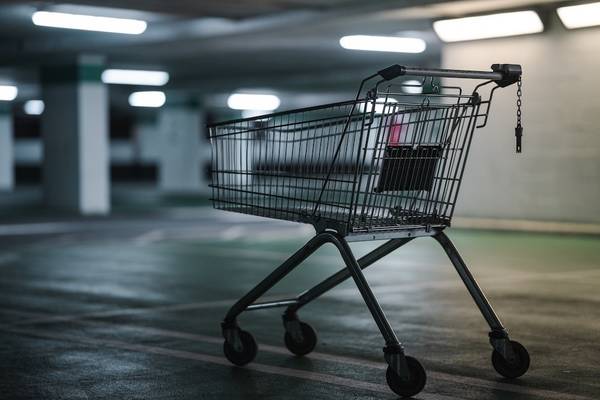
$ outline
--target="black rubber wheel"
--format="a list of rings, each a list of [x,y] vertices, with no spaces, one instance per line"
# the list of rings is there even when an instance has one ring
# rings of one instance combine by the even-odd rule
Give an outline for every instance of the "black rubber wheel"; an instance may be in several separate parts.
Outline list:
[[[492,363],[495,370],[501,375],[507,378],[517,378],[525,374],[529,367],[530,363],[530,358],[526,348],[516,341],[510,341],[513,347],[513,351],[515,352],[516,358],[515,362],[509,363],[501,354],[494,350],[492,354]]]
[[[290,333],[286,332],[284,338],[285,344],[289,351],[298,356],[303,356],[313,351],[317,343],[317,335],[315,331],[308,323],[300,322],[303,340],[300,342],[295,341],[293,337]]]
[[[258,348],[256,343],[252,335],[246,331],[240,330],[239,334],[242,346],[242,350],[238,351],[231,345],[227,342],[224,342],[223,350],[226,357],[230,362],[238,366],[242,366],[247,364],[254,360],[257,353]]]
[[[386,373],[386,378],[388,385],[393,392],[402,397],[410,397],[415,395],[422,391],[426,383],[426,374],[424,369],[418,360],[410,356],[406,356],[409,372],[409,380],[402,380],[391,367],[388,367]]]

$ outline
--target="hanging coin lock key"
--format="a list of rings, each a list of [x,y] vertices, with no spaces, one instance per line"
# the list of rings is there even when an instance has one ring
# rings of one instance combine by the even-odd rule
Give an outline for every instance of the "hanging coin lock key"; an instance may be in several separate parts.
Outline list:
[[[522,149],[522,143],[523,129],[521,121],[521,117],[522,111],[521,113],[522,99],[522,81],[520,77],[517,83],[517,118],[515,130],[516,144],[516,153],[521,153]]]

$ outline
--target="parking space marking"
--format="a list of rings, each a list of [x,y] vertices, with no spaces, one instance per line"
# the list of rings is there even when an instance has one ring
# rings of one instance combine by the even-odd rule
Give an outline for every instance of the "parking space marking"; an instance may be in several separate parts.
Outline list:
[[[229,306],[238,300],[230,300],[224,300],[208,302],[190,303],[167,305],[153,307],[139,308],[131,308],[115,309],[85,313],[68,315],[42,314],[38,317],[18,321],[10,325],[25,325],[43,323],[66,322],[70,322],[92,318],[114,317],[139,314],[149,312],[180,311]]]
[[[447,373],[428,370],[427,373],[429,377],[434,379],[463,384],[482,388],[535,396],[547,399],[565,400],[567,398],[573,400],[594,400],[588,397],[563,393],[544,389],[531,388],[507,383],[488,380]],[[149,334],[212,344],[222,345],[223,341],[222,337],[217,337],[183,332],[151,327],[145,327],[133,325],[118,324],[118,326],[132,328]],[[377,362],[366,359],[344,356],[335,355],[313,351],[307,357],[311,359],[383,370],[387,368],[385,362]],[[282,355],[290,356],[289,350],[283,347],[259,343],[259,350]]]
[[[23,325],[43,323],[64,322],[69,322],[93,318],[101,318],[123,316],[147,313],[150,312],[169,312],[178,311],[197,310],[210,308],[229,307],[239,300],[237,297],[236,299],[228,299],[212,301],[175,304],[170,304],[152,307],[142,307],[114,309],[77,314],[67,315],[46,314],[38,313],[38,317],[22,320],[14,323],[11,325]],[[266,301],[292,297],[292,295],[283,295],[262,296],[262,299]]]
[[[175,358],[198,361],[235,368],[224,358],[206,354],[181,350],[177,350],[161,347],[129,343],[110,339],[99,339],[45,331],[8,328],[0,326],[0,330],[8,332],[49,339],[80,343],[95,346],[109,347],[128,351],[159,355]],[[251,363],[243,368],[248,370],[318,382],[333,385],[379,393],[391,394],[390,389],[385,385],[341,377],[334,375],[257,363]],[[455,397],[422,392],[414,399],[431,400],[465,400]]]
[[[540,397],[545,399],[560,400],[568,399],[577,400],[594,400],[588,397],[558,392],[550,390],[526,387],[508,383],[428,370],[427,373],[429,377],[438,380],[488,389]],[[220,337],[184,332],[166,329],[128,324],[99,321],[88,321],[81,318],[73,318],[68,321],[76,321],[81,324],[95,326],[113,326],[138,331],[145,334],[199,342],[221,346],[224,340]],[[367,359],[316,352],[311,352],[308,357],[317,360],[384,370],[388,367],[384,362],[378,362]],[[289,356],[289,352],[286,348],[261,343],[258,350],[270,353]],[[6,326],[22,325],[21,321]],[[185,304],[179,306],[192,306],[192,304]]]
[[[160,241],[166,237],[162,229],[154,229],[138,236],[133,239],[135,246],[144,246]]]
[[[80,230],[83,225],[79,224],[63,222],[46,222],[42,223],[12,224],[0,225],[0,236],[10,236],[33,235],[38,235],[62,233],[72,232],[78,230]]]

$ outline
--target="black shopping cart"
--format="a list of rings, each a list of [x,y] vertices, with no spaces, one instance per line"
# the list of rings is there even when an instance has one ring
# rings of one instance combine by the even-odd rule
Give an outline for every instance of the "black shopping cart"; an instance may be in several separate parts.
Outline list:
[[[354,100],[218,123],[209,127],[212,147],[212,199],[217,209],[312,224],[317,235],[230,308],[222,324],[225,356],[235,365],[244,365],[252,361],[257,353],[257,346],[252,336],[238,326],[236,319],[241,312],[272,307],[286,307],[283,317],[286,347],[293,353],[300,356],[312,352],[317,342],[315,331],[297,317],[299,309],[350,277],[354,280],[385,341],[384,356],[388,366],[386,377],[390,388],[400,396],[413,396],[423,389],[426,379],[425,371],[416,359],[405,355],[403,347],[396,336],[363,275],[362,270],[417,237],[432,236],[443,247],[491,329],[489,337],[493,349],[492,364],[503,377],[514,378],[524,375],[529,366],[529,355],[519,342],[512,341],[456,249],[444,231],[450,225],[474,131],[486,124],[495,89],[518,83],[517,150],[521,151],[520,97],[521,66],[509,64],[494,64],[490,72],[416,68],[393,65],[363,80]],[[293,299],[256,303],[257,299],[326,242],[338,248],[346,267]],[[385,243],[357,261],[347,242],[386,239]],[[449,84],[454,78],[480,80],[472,91],[463,91],[462,86]],[[421,77],[419,84],[402,83],[405,76]]]

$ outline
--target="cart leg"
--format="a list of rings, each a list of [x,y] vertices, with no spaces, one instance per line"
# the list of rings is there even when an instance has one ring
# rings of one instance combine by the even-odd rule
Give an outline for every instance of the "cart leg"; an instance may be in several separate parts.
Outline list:
[[[252,307],[254,302],[293,270],[309,256],[324,244],[329,241],[329,235],[325,234],[319,234],[314,237],[257,285],[231,307],[221,325],[222,329],[222,333],[225,340],[224,347],[225,354],[230,361],[237,365],[244,365],[250,362],[256,354],[256,344],[250,334],[240,329],[236,320],[237,316],[244,311]],[[262,307],[274,306],[271,304],[263,304]],[[254,308],[261,308],[258,304]]]
[[[448,237],[444,232],[441,232],[434,236],[446,252],[479,309],[493,332],[502,332],[504,335],[506,331],[493,309],[463,260],[458,251]]]
[[[327,242],[329,235],[321,233],[314,237],[257,285],[231,307],[224,320],[224,324],[228,324],[234,322],[237,316],[244,311],[266,292],[276,284],[293,270],[320,247]]]
[[[409,367],[404,353],[404,349],[389,323],[384,313],[369,286],[362,272],[361,267],[354,257],[348,244],[344,238],[337,234],[331,234],[330,240],[338,249],[350,274],[355,282],[386,343],[384,350],[385,359],[388,364],[401,379],[408,380],[410,376]]]
[[[303,355],[307,354],[314,349],[317,339],[313,328],[299,319],[297,312],[300,308],[317,298],[326,292],[349,278],[351,274],[348,268],[344,268],[326,279],[312,288],[299,295],[287,308],[282,317],[285,330],[285,342],[288,349],[297,355]],[[372,251],[358,260],[358,264],[362,270],[414,238],[403,238],[390,240]]]
[[[489,334],[490,342],[496,353],[498,353],[507,364],[509,369],[513,368],[512,375],[510,371],[500,371],[497,366],[493,356],[494,365],[500,374],[508,377],[516,377],[525,373],[529,365],[529,357],[524,347],[517,342],[511,341],[507,331],[504,327],[481,289],[454,245],[443,231],[432,237],[438,241],[445,251],[465,285],[491,330]]]
[[[337,272],[310,289],[304,292],[297,297],[297,303],[290,305],[285,312],[286,315],[292,315],[302,307],[319,297],[323,294],[350,278],[351,274],[348,268],[344,268]],[[402,238],[400,239],[394,239],[390,240],[359,259],[357,262],[361,270],[364,269],[402,246],[415,238]]]

